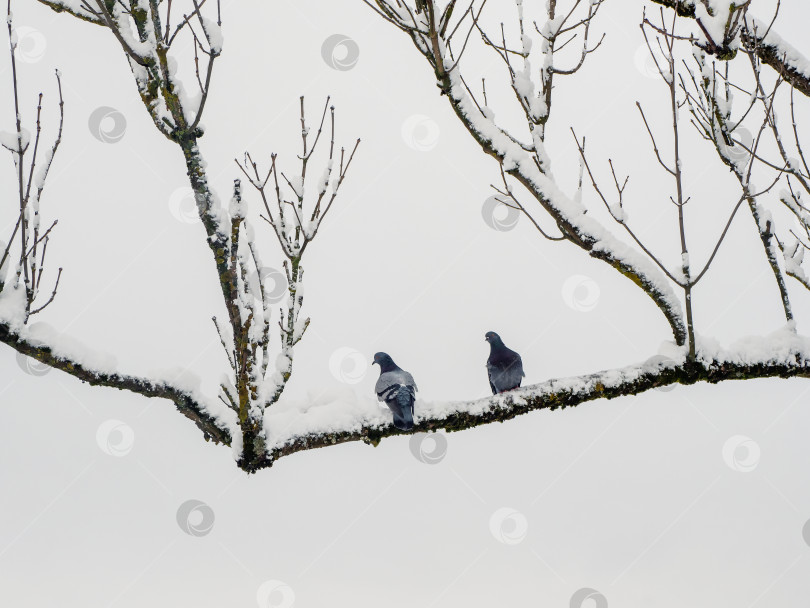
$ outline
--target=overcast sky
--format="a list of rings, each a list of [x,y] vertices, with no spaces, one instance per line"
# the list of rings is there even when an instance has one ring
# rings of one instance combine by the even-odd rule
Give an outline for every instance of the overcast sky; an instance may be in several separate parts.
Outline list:
[[[32,368],[3,345],[0,358],[0,605],[29,607],[252,606],[451,607],[505,606],[681,608],[805,606],[810,595],[810,503],[807,380],[767,380],[674,388],[552,412],[536,412],[513,420],[424,441],[388,438],[375,449],[358,443],[296,454],[249,478],[235,467],[229,449],[203,442],[199,430],[166,402],[84,385],[61,372]],[[373,396],[372,353],[383,349],[415,376],[423,400],[467,399],[487,396],[485,331],[493,330],[523,356],[527,384],[645,361],[672,338],[664,319],[644,294],[616,272],[571,245],[546,242],[524,217],[510,230],[494,230],[482,210],[499,175],[496,164],[479,150],[437,91],[431,70],[405,37],[359,2],[239,0],[223,3],[224,53],[215,70],[202,147],[212,183],[226,201],[237,171],[232,159],[247,150],[266,163],[273,151],[291,172],[299,145],[298,98],[304,94],[313,122],[328,94],[337,108],[337,139],[345,145],[362,138],[354,166],[320,235],[307,252],[304,312],[313,322],[296,353],[295,371],[284,398],[303,404]],[[117,358],[121,370],[142,374],[169,368],[195,374],[210,395],[227,365],[210,319],[223,309],[202,226],[193,214],[181,153],[155,130],[139,98],[125,59],[110,32],[27,1],[16,0],[14,11],[26,55],[19,65],[24,118],[32,120],[36,92],[45,92],[46,129],[54,129],[54,67],[62,71],[66,118],[63,140],[42,203],[43,218],[60,219],[48,248],[50,270],[65,268],[55,304],[35,319]],[[651,74],[638,25],[645,2],[607,1],[595,28],[607,38],[578,75],[559,83],[549,131],[552,166],[563,190],[574,193],[579,164],[569,127],[588,138],[588,151],[605,180],[608,156],[629,179],[627,213],[672,267],[680,258],[669,180],[656,166],[635,103],[640,100],[665,139],[667,92]],[[737,217],[712,269],[695,293],[697,332],[728,344],[743,336],[767,334],[783,326],[780,303],[749,214]],[[693,260],[705,259],[737,198],[730,175],[691,132],[686,164]],[[809,11],[802,0],[786,0],[776,29],[806,54]],[[497,57],[471,49],[475,76],[487,75],[491,105],[509,100],[494,84],[503,69]],[[2,239],[14,224],[11,158],[0,165]],[[0,56],[0,129],[12,129],[9,60]],[[274,236],[256,222],[265,263],[281,267]],[[810,296],[791,284],[800,331],[807,332]],[[488,20],[514,19],[514,3],[489,1]],[[758,0],[752,9],[765,20],[772,3]],[[586,189],[584,201],[595,209],[600,202]],[[331,52],[336,33],[349,40]]]

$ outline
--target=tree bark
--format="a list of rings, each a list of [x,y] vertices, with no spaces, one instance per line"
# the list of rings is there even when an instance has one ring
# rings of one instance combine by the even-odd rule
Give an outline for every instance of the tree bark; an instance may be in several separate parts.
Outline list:
[[[746,48],[753,49],[759,59],[765,64],[776,70],[785,81],[792,87],[804,95],[810,98],[810,76],[799,71],[796,66],[790,64],[779,48],[774,45],[765,43],[762,37],[756,35],[743,24],[741,31],[741,36],[743,44]],[[650,0],[655,3],[675,10],[680,17],[695,18],[695,9],[694,0]]]
[[[474,402],[475,407],[470,403],[459,403],[459,410],[443,418],[420,418],[417,402],[417,418],[413,433],[442,430],[459,431],[495,422],[502,422],[536,410],[554,410],[578,405],[590,401],[634,395],[677,383],[686,385],[701,382],[717,383],[728,380],[747,380],[757,378],[769,378],[810,377],[810,355],[796,354],[793,363],[780,362],[734,363],[722,361],[695,361],[656,371],[649,371],[649,366],[633,366],[576,377],[552,380]],[[384,437],[413,434],[396,429],[391,423],[382,427],[364,427],[357,430],[315,434],[300,437],[280,446],[268,446],[269,457],[265,462],[255,462],[249,472],[272,466],[279,458],[301,451],[355,441],[359,441],[376,446]]]

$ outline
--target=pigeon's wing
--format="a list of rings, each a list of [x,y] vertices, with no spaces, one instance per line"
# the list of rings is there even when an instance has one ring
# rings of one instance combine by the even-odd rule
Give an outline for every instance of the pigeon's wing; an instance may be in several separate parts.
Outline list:
[[[416,391],[416,385],[411,374],[402,370],[393,370],[381,374],[376,384],[375,389],[379,399],[382,401],[387,400],[393,396],[393,388],[401,386],[406,387],[412,392]]]
[[[412,376],[403,370],[399,369],[381,374],[375,386],[379,401],[384,401],[393,414],[394,425],[401,430],[411,430],[414,424],[413,416],[416,386]]]
[[[503,384],[505,390],[510,390],[520,386],[524,374],[521,357],[516,353],[512,352],[510,358],[511,360],[503,370],[501,375]]]
[[[486,366],[489,384],[493,393],[493,395],[498,393],[498,389],[493,382],[493,374],[498,372],[489,361]]]
[[[418,391],[418,390],[417,386],[413,377],[409,372],[403,371],[406,381],[406,385],[412,387],[414,392]]]
[[[513,351],[510,351],[489,362],[487,366],[489,371],[490,384],[496,392],[501,392],[519,387],[523,376],[524,376],[521,357]]]
[[[386,372],[381,374],[376,384],[375,389],[378,395],[384,392],[392,386],[398,385],[413,387],[415,391],[416,385],[410,373],[398,369]]]
[[[392,413],[395,427],[401,430],[411,430],[414,425],[413,415],[414,411],[414,397],[412,388],[400,385],[396,385],[392,392],[391,397],[386,400],[386,404]]]
[[[399,384],[397,380],[394,377],[392,372],[387,372],[380,375],[375,386],[375,392],[377,393],[379,401],[385,401],[385,395],[395,385]]]

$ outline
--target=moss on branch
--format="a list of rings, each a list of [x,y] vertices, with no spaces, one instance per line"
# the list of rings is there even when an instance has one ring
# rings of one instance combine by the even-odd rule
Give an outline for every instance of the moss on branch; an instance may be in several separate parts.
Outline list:
[[[714,384],[728,380],[747,380],[761,378],[810,377],[810,358],[797,356],[794,363],[770,362],[736,363],[721,361],[687,363],[654,371],[647,371],[641,366],[606,371],[574,378],[556,379],[518,390],[506,395],[491,397],[475,403],[476,407],[464,409],[464,404],[459,404],[459,408],[445,417],[417,419],[413,432],[430,432],[443,429],[449,432],[460,431],[495,422],[503,422],[536,410],[555,410],[574,406],[591,401],[636,395],[658,388],[678,383],[686,385],[702,382]],[[381,427],[364,427],[358,430],[315,434],[299,437],[282,445],[270,448],[269,456],[266,460],[245,464],[244,469],[250,472],[269,467],[280,458],[297,452],[355,441],[360,441],[375,446],[385,437],[410,434],[396,429],[392,424]]]

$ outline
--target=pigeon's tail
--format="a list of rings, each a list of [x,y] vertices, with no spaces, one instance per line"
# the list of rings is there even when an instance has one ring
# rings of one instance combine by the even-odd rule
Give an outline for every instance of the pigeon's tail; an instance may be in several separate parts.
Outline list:
[[[394,424],[398,429],[407,431],[413,429],[414,424],[413,415],[415,398],[413,390],[407,386],[400,386],[395,396],[396,407],[394,410]]]

